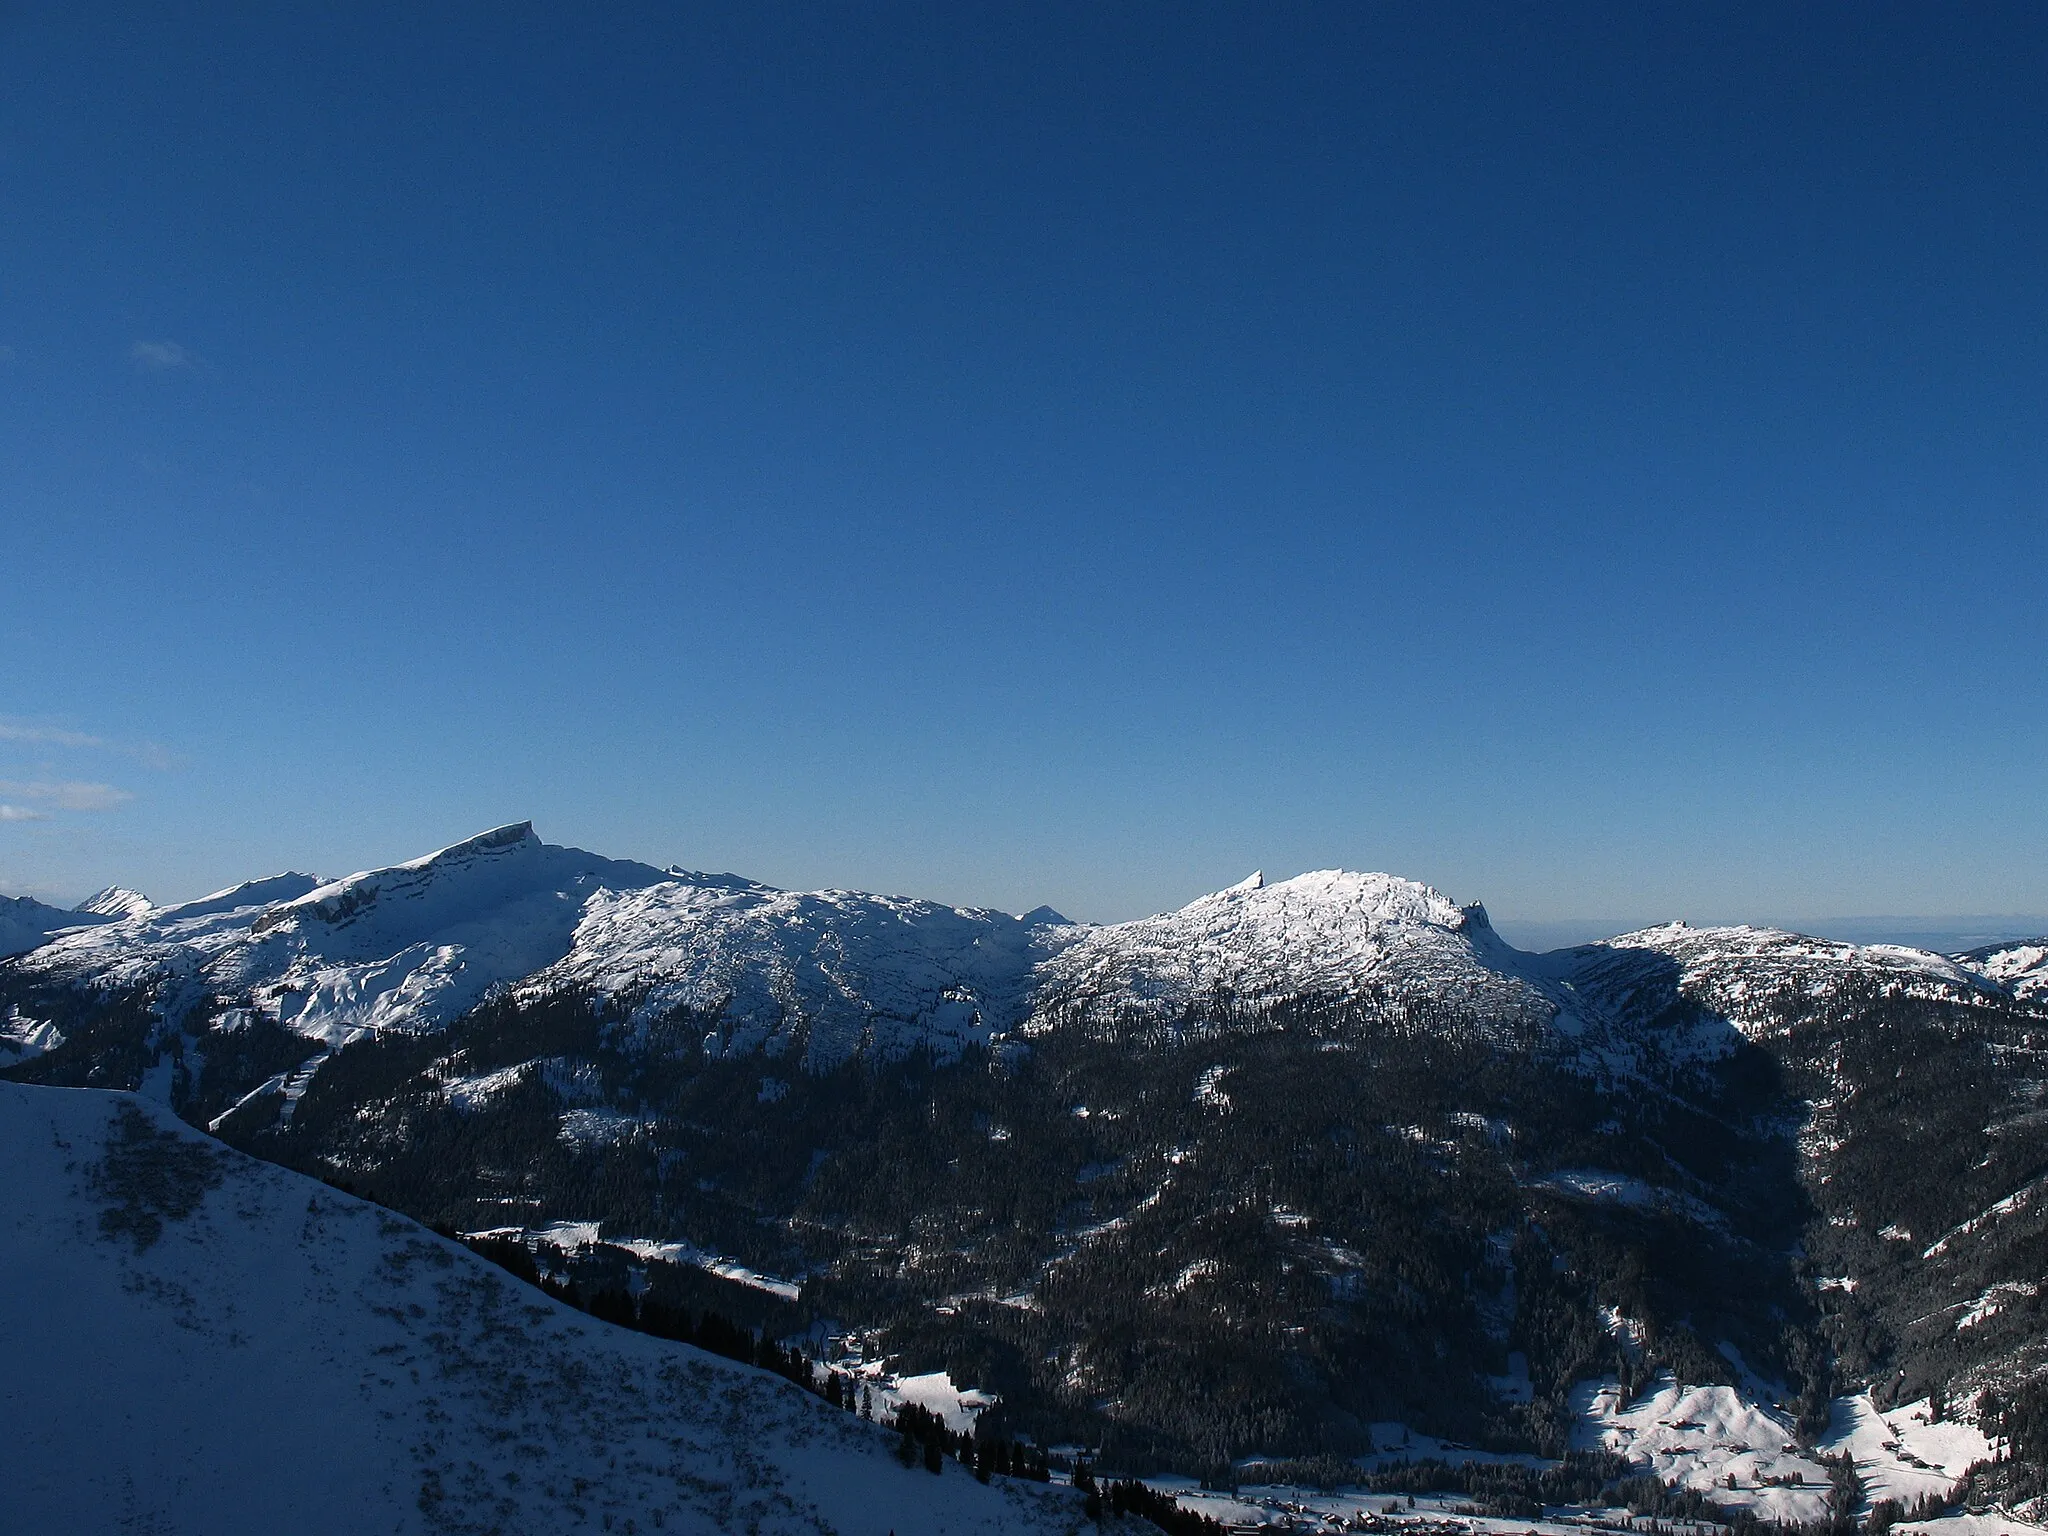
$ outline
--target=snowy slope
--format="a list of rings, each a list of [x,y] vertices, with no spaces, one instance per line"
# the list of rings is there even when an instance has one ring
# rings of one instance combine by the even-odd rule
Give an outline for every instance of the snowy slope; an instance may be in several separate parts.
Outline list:
[[[908,899],[839,891],[787,892],[728,877],[680,876],[641,889],[603,891],[590,900],[569,953],[527,983],[533,992],[568,987],[601,996],[630,995],[635,1023],[643,1025],[684,1011],[712,1021],[703,1042],[712,1055],[793,1051],[812,1066],[829,1066],[865,1049],[889,1058],[926,1045],[942,1057],[1022,1021],[1035,961],[1076,932],[1060,923]]]
[[[0,956],[24,953],[46,943],[51,935],[64,929],[104,922],[98,915],[53,907],[27,897],[0,898]]]
[[[1980,973],[1948,957],[1893,945],[1857,945],[1767,928],[1740,926],[1700,928],[1674,922],[1544,957],[1556,974],[1568,977],[1583,1001],[1613,1017],[1646,1021],[1681,995],[1753,1036],[1777,1028],[1787,1015],[1853,989],[1969,999],[1986,997],[1996,990]]]
[[[101,890],[77,905],[74,911],[111,919],[131,918],[145,915],[154,909],[154,904],[148,897],[128,888],[113,886]]]
[[[658,869],[543,844],[525,823],[490,831],[420,859],[324,884],[307,875],[280,875],[194,902],[154,910],[61,941],[34,957],[37,972],[105,985],[152,985],[167,1017],[205,996],[231,996],[263,1009],[309,1037],[335,1044],[384,1028],[416,1029],[446,1022],[479,1001],[493,986],[525,977],[566,955],[589,896],[608,887],[645,885],[665,878]]]
[[[1602,1450],[1626,1456],[1665,1481],[1704,1492],[1730,1508],[1748,1508],[1761,1519],[1800,1522],[1822,1521],[1828,1513],[1828,1470],[1799,1448],[1788,1417],[1725,1385],[1686,1386],[1664,1376],[1633,1401],[1624,1402],[1618,1384],[1585,1382],[1575,1391],[1573,1449]]]
[[[2033,1000],[2048,1000],[2048,936],[2024,943],[1992,946],[1970,952],[1957,958],[2012,991],[2019,998]]]
[[[0,1443],[8,1447],[5,1529],[23,1536],[126,1529],[197,1536],[494,1530],[510,1533],[575,1531],[964,1533],[1073,1530],[1079,1511],[1066,1490],[901,1469],[884,1434],[782,1381],[678,1345],[609,1327],[563,1307],[408,1221],[217,1145],[134,1096],[0,1084],[0,1220],[9,1235],[0,1255]]]
[[[1106,1019],[1121,1014],[1166,1021],[1219,995],[1250,1004],[1303,995],[1342,1001],[1372,995],[1427,997],[1497,1012],[1550,1014],[1550,1000],[1522,972],[1521,957],[1495,935],[1480,907],[1460,908],[1429,886],[1391,876],[1329,870],[1269,885],[1258,876],[1158,917],[1074,932],[1074,941],[1048,956],[1036,979],[1041,1013]]]

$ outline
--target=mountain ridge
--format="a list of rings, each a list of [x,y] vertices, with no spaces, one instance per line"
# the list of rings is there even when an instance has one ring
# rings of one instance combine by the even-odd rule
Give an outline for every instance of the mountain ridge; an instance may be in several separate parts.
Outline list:
[[[988,1386],[1029,1434],[1104,1441],[1131,1459],[1194,1469],[1249,1452],[1356,1448],[1389,1419],[1516,1450],[1565,1446],[1578,1383],[1655,1364],[1685,1381],[1781,1380],[1788,1414],[1823,1417],[1840,1375],[1886,1395],[2016,1381],[2048,1359],[2032,1290],[2048,1204],[2027,1193],[2048,1163],[2048,1023],[2025,945],[1962,958],[1742,926],[1663,925],[1538,955],[1508,945],[1480,906],[1395,876],[1338,871],[1244,881],[1157,916],[1104,926],[849,891],[800,892],[555,847],[518,822],[402,864],[330,881],[290,874],[56,936],[0,966],[8,1077],[140,1090],[236,1145],[466,1231],[589,1232],[592,1265],[670,1253],[715,1285],[766,1275],[788,1319],[835,1320],[871,1351]]]
[[[130,982],[150,961],[254,994],[271,1015],[330,1046],[384,1028],[434,1028],[501,988],[585,987],[595,995],[637,994],[636,1018],[682,1009],[725,1014],[720,1049],[786,1051],[801,1032],[808,1059],[823,1068],[864,1050],[956,1049],[1059,1016],[1104,1020],[1111,1013],[1162,1020],[1224,994],[1245,1003],[1306,993],[1338,998],[1379,990],[1459,996],[1505,1015],[1550,1009],[1569,1029],[1584,1023],[1573,972],[1594,952],[1651,951],[1676,958],[1703,988],[1732,964],[1773,969],[1784,987],[1851,968],[1938,990],[2048,988],[2048,959],[2020,945],[1957,959],[1899,946],[1846,944],[1766,928],[1663,925],[1540,956],[1516,949],[1496,934],[1481,904],[1459,905],[1427,885],[1391,875],[1320,869],[1270,884],[1258,875],[1169,912],[1116,924],[1072,923],[1046,906],[1021,916],[853,891],[790,892],[742,878],[664,869],[546,843],[524,821],[491,829],[416,859],[327,881],[284,875],[161,908],[115,896],[88,930],[39,910],[26,968]]]

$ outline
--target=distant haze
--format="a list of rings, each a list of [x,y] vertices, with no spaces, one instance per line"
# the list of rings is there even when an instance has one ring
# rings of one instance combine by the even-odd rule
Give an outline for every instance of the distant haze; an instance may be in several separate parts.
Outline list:
[[[1700,927],[1737,923],[1774,927],[1850,943],[1903,945],[1945,954],[2048,935],[2048,915],[2000,914],[1948,916],[1870,916],[1802,918],[1740,918],[1684,919]],[[1497,931],[1518,948],[1535,953],[1589,943],[1672,919],[1579,918],[1526,920],[1489,914]]]

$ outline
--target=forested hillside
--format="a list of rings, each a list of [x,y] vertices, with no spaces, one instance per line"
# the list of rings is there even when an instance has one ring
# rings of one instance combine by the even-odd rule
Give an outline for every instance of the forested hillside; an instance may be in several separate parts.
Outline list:
[[[145,909],[0,965],[0,1004],[28,1049],[8,1074],[24,1081],[145,1089],[237,1146],[459,1232],[579,1233],[560,1260],[773,1329],[839,1338],[910,1373],[941,1371],[998,1396],[991,1431],[1098,1446],[1121,1466],[1211,1471],[1242,1455],[1358,1455],[1386,1421],[1492,1448],[1560,1455],[1574,1433],[1573,1387],[1586,1380],[1724,1382],[1778,1401],[1814,1430],[1839,1392],[1869,1386],[1881,1402],[1996,1391],[2010,1413],[2045,1360],[2039,1284],[2048,1262],[2048,1124],[2042,1002],[1971,962],[1749,929],[1655,929],[1543,957],[1512,951],[1473,908],[1389,877],[1329,875],[1237,887],[1146,923],[1098,929],[833,892],[807,896],[548,849],[515,827],[386,873],[246,888],[187,908]],[[444,1002],[478,989],[462,966],[542,962],[558,942],[568,956],[504,979],[451,1013]]]

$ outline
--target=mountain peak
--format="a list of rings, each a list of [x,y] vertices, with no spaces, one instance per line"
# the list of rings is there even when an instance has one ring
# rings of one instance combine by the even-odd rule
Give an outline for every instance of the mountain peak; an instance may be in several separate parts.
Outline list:
[[[1310,871],[1273,884],[1254,887],[1248,883],[1232,889],[1259,893],[1261,906],[1275,906],[1285,909],[1315,907],[1343,913],[1349,919],[1376,922],[1417,923],[1454,930],[1466,927],[1466,913],[1435,888],[1421,882],[1385,873],[1327,869]]]
[[[294,920],[314,920],[337,926],[346,925],[375,904],[386,891],[413,897],[445,877],[510,860],[525,862],[527,857],[549,847],[538,839],[530,820],[493,828],[423,856],[388,867],[359,872],[323,885],[263,915],[254,927],[260,933]]]
[[[155,904],[147,897],[131,889],[118,886],[110,886],[101,890],[77,905],[73,910],[80,913],[115,919],[121,919],[145,915],[155,909]]]

